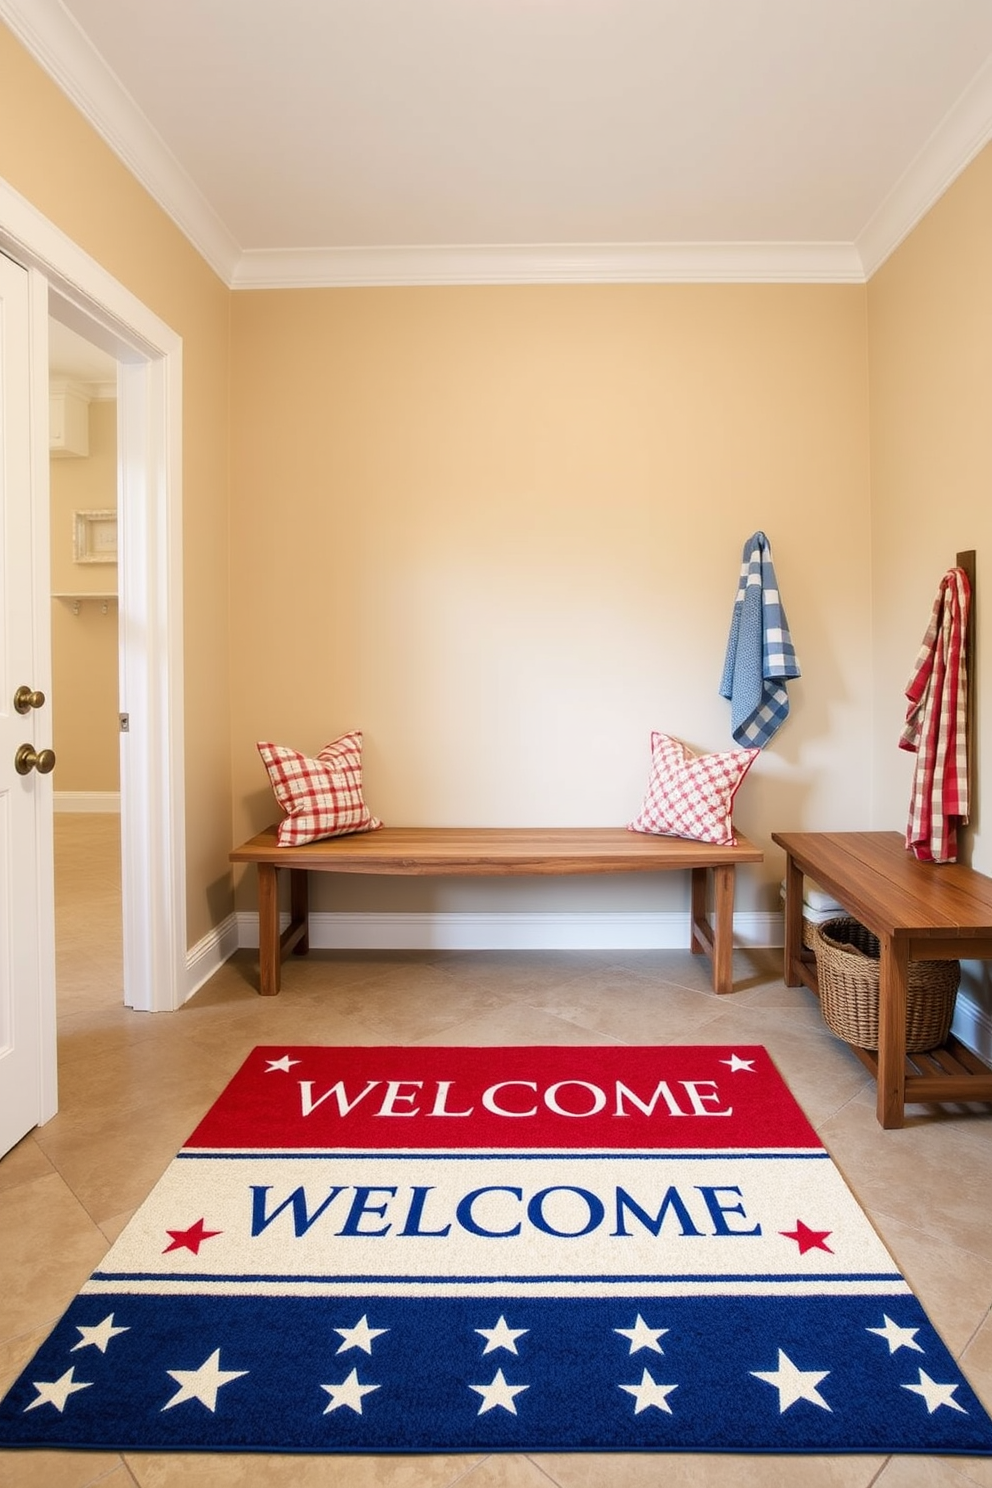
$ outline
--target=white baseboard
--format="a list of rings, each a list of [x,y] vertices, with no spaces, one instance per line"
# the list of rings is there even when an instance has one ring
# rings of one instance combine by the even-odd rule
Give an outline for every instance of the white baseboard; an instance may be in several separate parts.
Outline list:
[[[310,916],[310,945],[312,949],[375,950],[593,950],[686,949],[689,944],[689,914],[681,912],[525,913],[347,913],[313,912]],[[782,946],[783,940],[783,916],[770,913],[742,913],[734,917],[734,945],[754,947]],[[238,914],[238,945],[243,948],[258,948],[258,914],[243,912]],[[288,915],[281,915],[281,930],[289,924]]]
[[[314,912],[310,917],[310,946],[318,950],[598,950],[687,949],[689,942],[689,915],[681,912],[580,914],[567,912],[501,914],[495,913],[403,914]],[[237,949],[258,949],[258,914],[238,911],[187,953],[188,997],[192,996]],[[964,984],[958,994],[953,1027],[956,1037],[992,1067],[992,1012],[975,999]],[[785,938],[782,914],[745,912],[734,917],[734,944],[742,948],[780,948]],[[287,928],[289,915],[280,916],[280,929]]]
[[[985,1063],[992,1066],[992,1013],[973,999],[963,986],[958,993],[952,1026],[952,1032]]]
[[[54,791],[53,796],[53,810],[58,813],[91,813],[120,814],[120,792],[66,792]]]
[[[205,984],[235,952],[239,947],[239,917],[232,912],[220,925],[187,951],[186,963],[187,971],[187,985],[183,1001],[187,1000]]]

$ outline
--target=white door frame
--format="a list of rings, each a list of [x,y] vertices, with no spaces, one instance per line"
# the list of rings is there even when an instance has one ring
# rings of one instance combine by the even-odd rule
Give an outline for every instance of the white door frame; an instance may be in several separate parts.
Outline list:
[[[0,246],[11,257],[45,278],[51,292],[32,295],[32,386],[47,385],[47,323],[50,304],[56,316],[118,359],[119,545],[121,664],[121,709],[130,715],[130,727],[121,747],[122,867],[125,1002],[137,1009],[166,1012],[180,1006],[187,996],[185,869],[181,496],[182,342],[179,336],[6,182],[0,179]],[[35,598],[48,634],[50,601],[47,591]]]

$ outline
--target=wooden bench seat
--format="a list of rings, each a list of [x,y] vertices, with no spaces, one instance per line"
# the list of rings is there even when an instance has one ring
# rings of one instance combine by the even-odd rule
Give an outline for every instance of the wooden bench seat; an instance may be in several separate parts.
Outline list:
[[[848,913],[876,935],[880,943],[878,1052],[854,1049],[877,1080],[877,1118],[884,1128],[902,1127],[907,1102],[992,1102],[992,1071],[952,1035],[945,1047],[926,1054],[906,1054],[907,977],[909,961],[934,960],[992,959],[992,879],[959,863],[938,865],[920,862],[906,850],[901,835],[895,832],[858,832],[854,833],[772,833],[772,840],[786,851],[785,982],[791,986],[804,984],[818,995],[816,962],[802,944],[803,879],[807,874],[840,903]]]
[[[633,832],[620,828],[381,828],[372,832],[329,839],[299,847],[279,847],[274,825],[230,853],[234,863],[255,863],[258,875],[260,994],[273,995],[279,992],[281,962],[289,951],[304,955],[309,948],[309,873],[314,872],[385,875],[455,876],[560,875],[688,871],[691,876],[691,950],[710,955],[714,990],[719,993],[732,991],[733,908],[737,865],[763,861],[762,851],[740,836],[734,848]],[[287,869],[290,876],[290,925],[279,934],[278,870]],[[707,916],[708,876],[713,880],[713,926]]]

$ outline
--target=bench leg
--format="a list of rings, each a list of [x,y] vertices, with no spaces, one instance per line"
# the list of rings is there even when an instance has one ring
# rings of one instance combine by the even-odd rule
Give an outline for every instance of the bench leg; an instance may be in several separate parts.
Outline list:
[[[277,868],[273,864],[258,862],[258,876],[259,959],[260,975],[260,994],[264,996],[275,996],[280,990],[281,953],[278,915]]]
[[[719,994],[733,992],[732,965],[733,943],[733,920],[735,889],[735,867],[731,865],[721,865],[714,868],[714,938],[712,968],[714,990]]]
[[[281,962],[290,950],[299,955],[306,954],[309,949],[309,899],[307,870],[290,869],[290,924],[281,936],[279,929],[278,889],[278,869],[274,864],[258,862],[258,877],[260,995],[273,996],[279,994],[281,983]]]
[[[692,868],[691,873],[690,940],[690,949],[693,954],[712,954],[712,936],[707,918],[708,869],[704,868]]]
[[[877,1119],[884,1129],[897,1129],[903,1127],[905,1118],[907,989],[909,957],[907,940],[880,936],[879,1035],[877,1086]]]
[[[784,970],[784,984],[791,987],[799,986],[802,982],[799,967],[802,957],[802,919],[804,874],[796,865],[791,855],[787,855],[786,866]]]
[[[691,869],[690,948],[693,954],[706,954],[711,957],[713,990],[719,994],[732,992],[733,914],[735,883],[735,865],[717,865],[712,869],[714,885],[714,923],[712,928],[707,917],[707,868],[699,867]]]
[[[291,911],[289,933],[286,940],[292,939],[292,947],[294,955],[305,955],[309,950],[309,877],[307,869],[290,869],[290,891]]]

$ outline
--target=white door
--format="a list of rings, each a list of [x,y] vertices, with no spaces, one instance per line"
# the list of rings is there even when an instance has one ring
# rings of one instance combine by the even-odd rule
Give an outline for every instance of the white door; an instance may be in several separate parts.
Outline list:
[[[47,699],[49,651],[47,624],[48,526],[36,500],[39,479],[48,480],[38,457],[38,377],[32,375],[30,352],[32,325],[32,283],[28,272],[0,253],[0,1156],[31,1129],[54,1113],[54,898],[52,868],[52,786],[50,776],[36,768],[50,766],[51,724]],[[24,745],[28,751],[19,771],[14,761]]]

